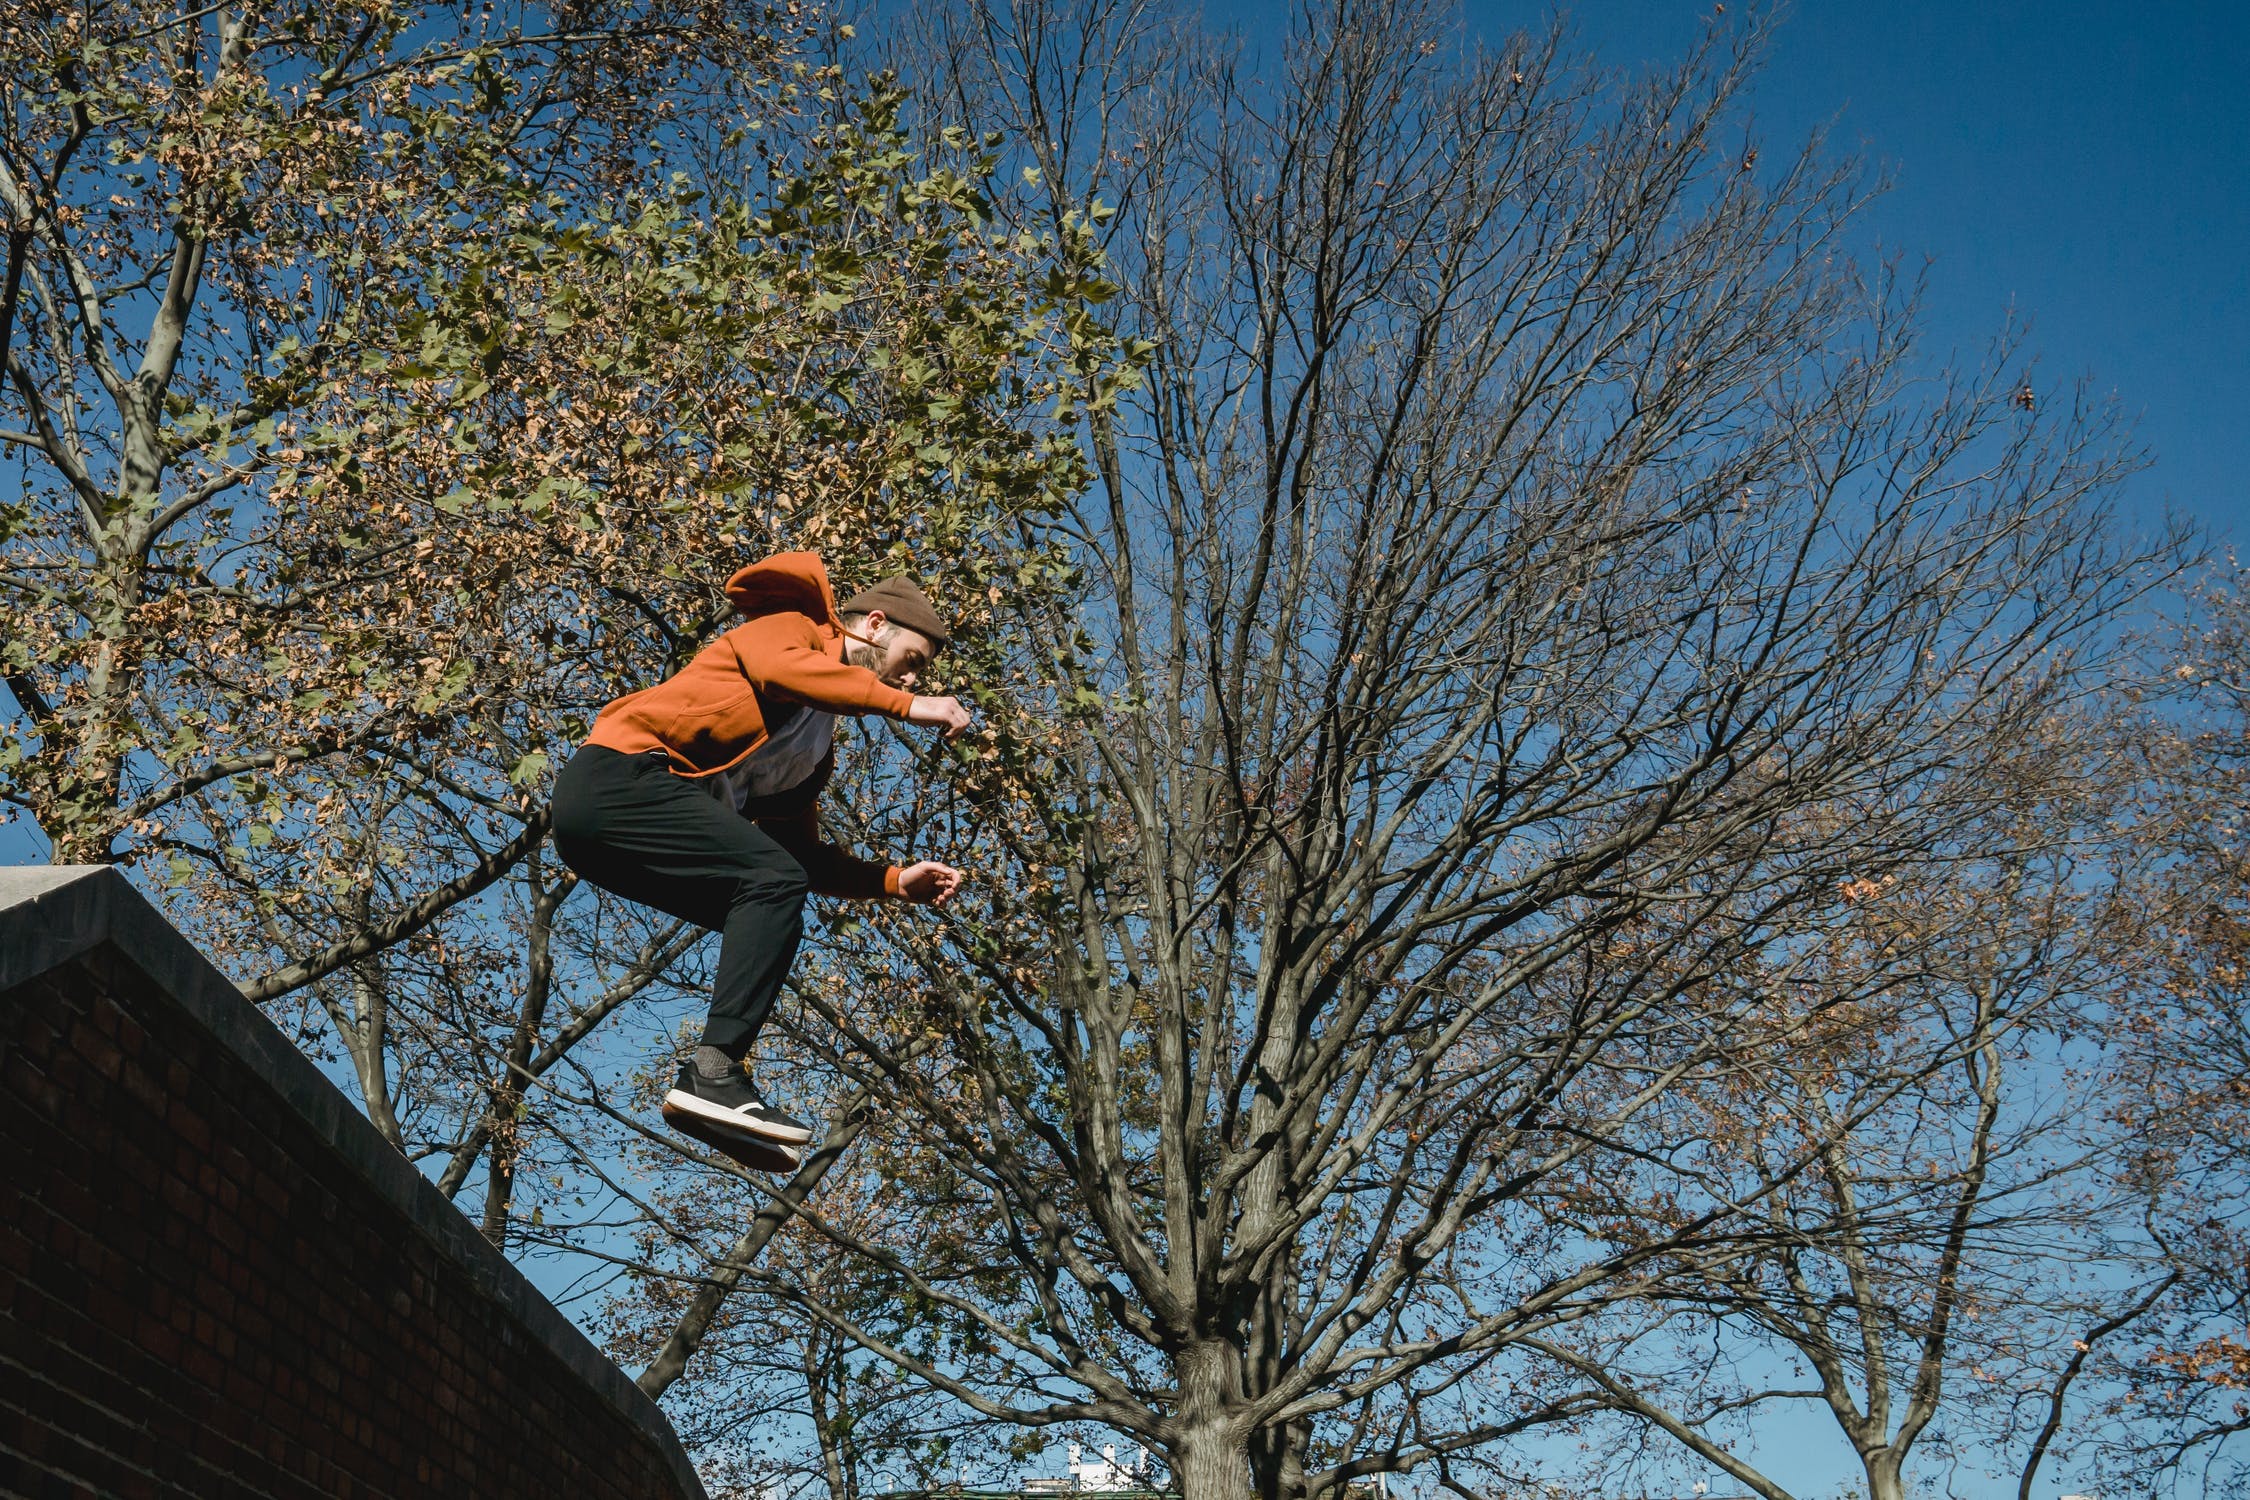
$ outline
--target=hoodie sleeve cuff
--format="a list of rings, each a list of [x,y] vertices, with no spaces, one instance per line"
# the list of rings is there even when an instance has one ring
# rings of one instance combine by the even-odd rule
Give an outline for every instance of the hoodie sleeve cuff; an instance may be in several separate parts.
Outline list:
[[[902,872],[901,868],[895,865],[885,867],[883,878],[883,888],[885,896],[897,898],[902,895],[900,880]]]

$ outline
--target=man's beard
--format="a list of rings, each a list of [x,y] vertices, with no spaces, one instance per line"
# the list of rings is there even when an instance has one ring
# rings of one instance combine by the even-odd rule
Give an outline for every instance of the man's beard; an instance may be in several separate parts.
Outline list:
[[[847,664],[876,673],[887,685],[897,686],[881,669],[883,653],[879,646],[848,641],[843,658]]]

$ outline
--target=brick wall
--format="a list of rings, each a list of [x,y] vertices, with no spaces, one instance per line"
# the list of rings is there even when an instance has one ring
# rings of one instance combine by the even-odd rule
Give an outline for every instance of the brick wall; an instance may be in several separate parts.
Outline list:
[[[0,1494],[34,1496],[412,1496],[701,1497],[701,1491],[662,1414],[553,1309],[112,871],[65,878],[0,871],[0,1488]]]

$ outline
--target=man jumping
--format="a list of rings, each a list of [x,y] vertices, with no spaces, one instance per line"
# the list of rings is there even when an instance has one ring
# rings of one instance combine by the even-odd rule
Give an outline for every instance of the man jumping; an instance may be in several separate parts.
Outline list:
[[[950,634],[922,591],[906,577],[888,578],[837,607],[821,559],[814,553],[782,553],[746,567],[727,582],[726,594],[745,620],[708,645],[670,679],[608,703],[556,782],[552,838],[559,857],[592,885],[723,934],[710,1011],[696,1052],[681,1064],[663,1112],[674,1125],[755,1166],[794,1167],[812,1128],[764,1101],[743,1064],[794,960],[807,892],[942,906],[962,882],[960,871],[930,860],[899,867],[857,858],[822,840],[814,805],[833,773],[835,716],[880,714],[938,728],[948,740],[966,730],[970,715],[954,697],[917,696],[909,691]]]

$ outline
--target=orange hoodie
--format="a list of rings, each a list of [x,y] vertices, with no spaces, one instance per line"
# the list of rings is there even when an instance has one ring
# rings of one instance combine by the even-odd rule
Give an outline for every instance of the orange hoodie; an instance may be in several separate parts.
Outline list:
[[[674,774],[698,779],[729,770],[765,743],[768,702],[802,704],[837,714],[907,716],[914,696],[843,660],[845,638],[825,568],[815,552],[780,553],[741,569],[726,584],[727,596],[746,620],[700,650],[683,669],[656,685],[621,697],[602,708],[585,742],[631,755],[663,749]],[[814,890],[831,896],[866,897],[898,893],[898,868],[856,858],[820,840],[812,798],[799,811],[758,823],[804,865]],[[825,762],[811,782],[816,789],[827,780]]]

